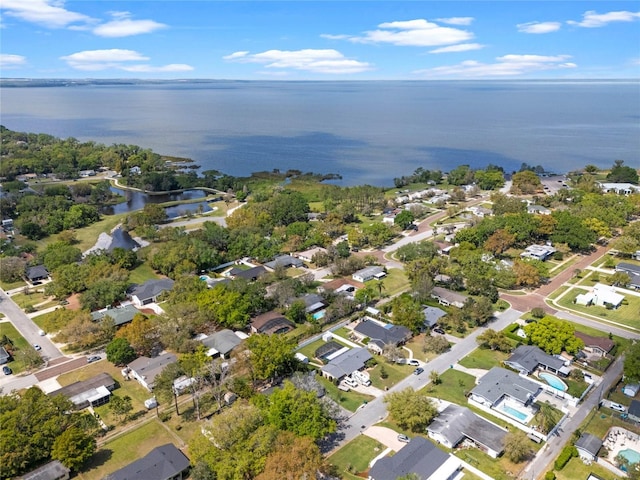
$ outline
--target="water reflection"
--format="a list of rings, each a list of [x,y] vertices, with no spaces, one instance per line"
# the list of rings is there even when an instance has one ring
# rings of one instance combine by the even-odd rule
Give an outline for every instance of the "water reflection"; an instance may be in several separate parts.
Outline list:
[[[187,190],[182,193],[155,195],[151,195],[136,191],[123,190],[112,186],[110,189],[112,192],[125,198],[124,202],[114,205],[104,206],[101,210],[102,214],[110,215],[133,212],[142,209],[148,203],[154,204],[175,201],[182,201],[202,198],[206,198],[207,194],[201,190]],[[205,202],[195,203],[193,209],[188,205],[182,205],[175,207],[170,207],[166,210],[178,208],[194,212],[198,211],[198,205],[202,204],[206,207],[203,212],[212,210]],[[168,211],[169,218],[175,218],[178,214],[171,215]]]
[[[140,247],[140,244],[131,237],[128,232],[121,229],[122,228],[116,228],[111,234],[112,239],[111,243],[108,248],[108,251],[111,251],[116,248],[122,248],[127,250],[131,250]]]

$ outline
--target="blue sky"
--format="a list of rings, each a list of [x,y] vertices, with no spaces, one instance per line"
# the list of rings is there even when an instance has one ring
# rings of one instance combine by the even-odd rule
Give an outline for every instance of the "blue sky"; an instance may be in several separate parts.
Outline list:
[[[263,80],[482,79],[603,79],[640,77],[640,1],[585,2],[581,1],[463,1],[371,1],[288,1],[124,1],[0,0],[0,75],[5,78],[194,78]]]

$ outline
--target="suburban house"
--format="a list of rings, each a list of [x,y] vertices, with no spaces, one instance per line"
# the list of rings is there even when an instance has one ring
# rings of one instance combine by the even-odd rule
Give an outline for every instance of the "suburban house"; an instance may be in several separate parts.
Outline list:
[[[364,287],[364,284],[348,278],[340,278],[328,282],[323,284],[318,287],[318,292],[323,292],[327,291],[336,293],[351,299],[353,299],[356,291]]]
[[[165,278],[164,279],[150,280],[140,285],[135,286],[129,290],[128,294],[134,304],[139,307],[151,303],[155,303],[160,295],[167,291],[170,291],[173,287],[174,283],[173,279]]]
[[[596,355],[603,357],[611,351],[615,345],[614,341],[606,337],[595,337],[575,330],[575,336],[583,341],[584,345],[583,351],[587,353]]]
[[[525,248],[525,251],[520,254],[520,258],[528,258],[542,261],[546,261],[556,250],[554,247],[546,245],[532,245]]]
[[[448,306],[454,306],[459,308],[463,307],[465,302],[468,297],[467,296],[442,287],[434,287],[431,293],[431,297],[437,300],[441,305]]]
[[[372,357],[369,351],[365,348],[352,348],[338,355],[321,368],[322,375],[331,380],[340,380],[346,376],[352,374],[353,372],[363,370],[367,361],[371,359]]]
[[[326,307],[327,303],[325,301],[320,295],[316,294],[307,294],[303,296],[291,299],[287,302],[289,306],[297,301],[302,301],[305,306],[305,312],[311,314]]]
[[[437,307],[426,306],[423,310],[423,313],[425,318],[424,323],[425,327],[430,329],[434,327],[437,323],[439,319],[446,315],[446,312],[441,309]]]
[[[614,193],[624,195],[631,195],[629,194],[640,192],[640,187],[636,185],[629,183],[615,183],[601,182],[597,182],[604,193]]]
[[[482,405],[499,410],[505,411],[505,408],[498,408],[499,405],[509,403],[525,407],[532,403],[535,398],[542,389],[542,387],[536,383],[509,370],[498,367],[494,367],[478,380],[478,385],[471,390],[470,395],[470,399]]]
[[[278,312],[274,311],[270,311],[253,318],[250,327],[252,333],[277,334],[287,333],[295,328],[295,324]]]
[[[551,210],[543,206],[531,204],[527,206],[527,213],[537,215],[549,215],[551,214]]]
[[[603,444],[601,439],[591,434],[586,433],[582,433],[582,434],[575,444],[574,444],[577,450],[580,457],[584,462],[588,463],[596,461],[598,452]]]
[[[189,459],[177,448],[172,444],[166,444],[155,448],[145,456],[110,474],[106,478],[110,480],[180,480],[187,477],[190,464]]]
[[[74,405],[75,409],[82,409],[90,406],[94,407],[106,404],[109,400],[111,393],[116,387],[116,381],[107,373],[103,372],[93,377],[83,381],[78,381],[47,394],[52,397],[61,395],[69,399]]]
[[[632,400],[627,412],[628,414],[628,418],[633,421],[638,422],[640,422],[640,401],[638,400]]]
[[[369,317],[364,317],[352,331],[361,341],[366,338],[370,338],[367,347],[376,353],[380,354],[386,345],[397,346],[402,345],[412,337],[411,332],[407,327],[389,324],[384,324]]]
[[[6,350],[4,347],[0,346],[0,365],[5,364],[9,362],[11,358],[11,356]]]
[[[280,268],[301,267],[304,265],[303,261],[290,255],[282,255],[277,257],[272,261],[265,263],[264,266],[269,270],[273,271],[277,268],[282,267]]]
[[[537,346],[521,345],[515,349],[510,357],[503,362],[510,367],[518,371],[522,374],[530,375],[538,368],[549,371],[553,373],[559,373],[566,376],[570,371],[564,365],[564,361],[546,353]]]
[[[315,247],[308,250],[295,254],[296,257],[304,262],[313,263],[314,256],[318,254],[326,254],[327,250],[322,247]]]
[[[327,337],[327,341],[315,350],[313,357],[321,361],[325,364],[332,360],[332,359],[345,352],[349,350],[349,348],[339,343],[329,339],[331,337]]]
[[[615,270],[616,272],[620,272],[627,273],[631,280],[629,286],[636,289],[640,289],[640,266],[625,262],[621,262],[616,265]]]
[[[235,349],[242,341],[242,339],[232,331],[227,329],[223,329],[201,340],[201,342],[207,349],[207,355],[213,357],[219,356],[226,359],[234,348]]]
[[[27,280],[31,283],[38,282],[47,280],[49,277],[49,273],[44,265],[35,265],[37,266],[28,267],[26,273]]]
[[[635,397],[640,391],[640,384],[636,383],[630,383],[625,385],[622,389],[622,393],[627,396],[631,397]]]
[[[255,281],[262,276],[268,273],[265,267],[260,265],[245,270],[235,267],[228,271],[227,274],[228,275],[235,279],[242,279],[246,280],[250,282]]]
[[[576,304],[588,306],[594,305],[606,307],[610,305],[610,308],[618,308],[622,303],[625,297],[622,295],[617,293],[615,287],[597,283],[590,292],[577,295],[575,300]]]
[[[128,370],[127,375],[130,375],[138,381],[143,386],[148,390],[152,392],[156,376],[159,375],[166,366],[177,362],[177,356],[171,353],[168,353],[152,358],[143,356],[139,357],[128,365]]]
[[[508,431],[477,415],[467,408],[454,404],[450,404],[442,411],[438,415],[427,428],[427,432],[430,438],[442,444],[446,447],[452,449],[465,440],[470,441],[478,448],[493,458],[497,458],[504,449],[504,439]]]
[[[85,178],[93,176],[96,176],[96,171],[92,169],[87,169],[89,170],[80,170],[78,173],[81,178]]]
[[[132,321],[135,315],[142,313],[132,305],[129,304],[124,306],[113,308],[107,308],[92,312],[91,315],[93,321],[100,321],[107,317],[112,319],[116,328]]]
[[[70,469],[66,468],[59,460],[54,460],[20,477],[20,480],[68,480],[70,477]]]
[[[386,275],[382,266],[372,266],[359,270],[352,274],[352,279],[359,282],[364,283],[371,280],[384,278]]]
[[[457,458],[441,450],[424,437],[417,436],[392,456],[387,456],[377,460],[369,471],[369,480],[393,480],[412,473],[422,480],[449,480],[455,478],[461,468],[461,464]]]

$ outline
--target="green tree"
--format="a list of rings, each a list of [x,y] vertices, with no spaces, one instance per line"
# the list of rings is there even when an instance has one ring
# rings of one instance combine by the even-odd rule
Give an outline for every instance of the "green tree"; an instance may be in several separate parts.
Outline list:
[[[134,360],[137,356],[135,351],[126,338],[115,338],[107,345],[106,350],[107,360],[117,366],[123,366]]]
[[[26,260],[19,257],[0,257],[0,281],[10,283],[20,281],[23,279],[26,271]]]
[[[431,399],[415,391],[410,387],[399,392],[395,392],[388,395],[384,398],[388,410],[394,421],[403,429],[407,429],[413,432],[422,432],[425,428],[437,414],[437,410]]]
[[[558,411],[547,401],[538,404],[539,409],[535,417],[536,425],[540,428],[541,432],[545,434],[549,433],[558,422],[563,414]]]
[[[571,354],[575,353],[585,346],[583,341],[575,337],[575,329],[572,324],[566,321],[560,320],[550,316],[546,316],[538,321],[527,324],[524,328],[524,331],[527,336],[528,340],[550,354],[559,354],[564,350]]]
[[[398,226],[403,230],[406,230],[414,222],[415,218],[412,212],[408,210],[403,210],[402,212],[398,213],[394,219],[394,224]]]
[[[496,350],[504,352],[509,352],[512,350],[512,346],[509,340],[506,336],[503,331],[496,331],[492,329],[487,329],[479,335],[476,339],[477,343],[481,346],[492,350]]]
[[[88,459],[92,457],[96,450],[96,440],[78,427],[72,426],[57,437],[53,443],[51,453],[51,458],[58,460],[68,468],[74,471],[78,471]]]
[[[303,300],[295,300],[290,306],[287,311],[285,316],[290,320],[296,323],[303,323],[307,320],[306,306]]]
[[[290,338],[280,335],[271,335],[257,334],[249,337],[246,341],[246,345],[251,353],[249,359],[253,378],[259,380],[268,380],[284,374],[292,372],[295,368],[296,362],[294,354],[295,342]]]
[[[266,459],[264,469],[261,474],[256,477],[256,480],[295,480],[316,478],[318,472],[324,470],[324,462],[323,457],[317,444],[309,437],[299,437],[292,433],[288,432],[280,432],[277,438],[273,450]]]
[[[430,352],[440,354],[446,352],[450,347],[449,343],[444,336],[436,335],[438,336],[428,335],[424,337],[423,350],[425,352]]]
[[[268,397],[268,403],[264,413],[264,417],[267,423],[272,424],[280,430],[289,431],[301,437],[309,437],[317,441],[336,430],[336,422],[332,419],[324,406],[319,400],[315,391],[306,391],[296,388],[292,382],[286,380],[283,386]]]
[[[624,364],[623,369],[625,377],[628,381],[633,381],[635,382],[640,381],[640,342],[637,341],[630,346],[625,353],[624,360]]]
[[[620,160],[616,160],[613,166],[610,171],[607,175],[607,180],[611,182],[618,183],[627,183],[638,184],[639,179],[638,172],[634,168],[630,167],[624,165],[624,161]]]
[[[126,419],[129,414],[133,409],[132,401],[131,397],[127,395],[123,396],[112,395],[109,402],[109,410],[115,414],[119,421]]]
[[[515,173],[512,178],[512,184],[510,192],[517,195],[528,194],[533,194],[542,189],[542,184],[539,177],[533,172],[528,170]]]
[[[55,242],[48,245],[42,254],[42,261],[49,272],[54,272],[59,266],[66,265],[77,262],[81,259],[82,253],[80,249],[61,242]]]
[[[530,446],[530,440],[526,437],[525,433],[519,430],[506,435],[504,441],[504,456],[514,463],[519,463],[530,457],[533,452],[532,448]]]
[[[394,324],[399,325],[403,325],[416,334],[424,327],[424,314],[421,305],[409,295],[402,295],[392,300],[392,315]]]

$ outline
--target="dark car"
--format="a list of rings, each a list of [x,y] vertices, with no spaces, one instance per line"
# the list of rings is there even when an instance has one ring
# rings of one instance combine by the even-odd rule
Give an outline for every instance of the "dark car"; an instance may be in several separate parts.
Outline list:
[[[444,335],[445,333],[445,332],[442,328],[438,327],[437,327],[433,329],[433,332]]]
[[[415,369],[413,373],[415,375],[419,375],[423,373],[424,371],[424,369],[420,367],[419,367]]]
[[[12,374],[12,372],[11,368],[5,365],[2,369],[4,374],[4,375],[8,375]]]

